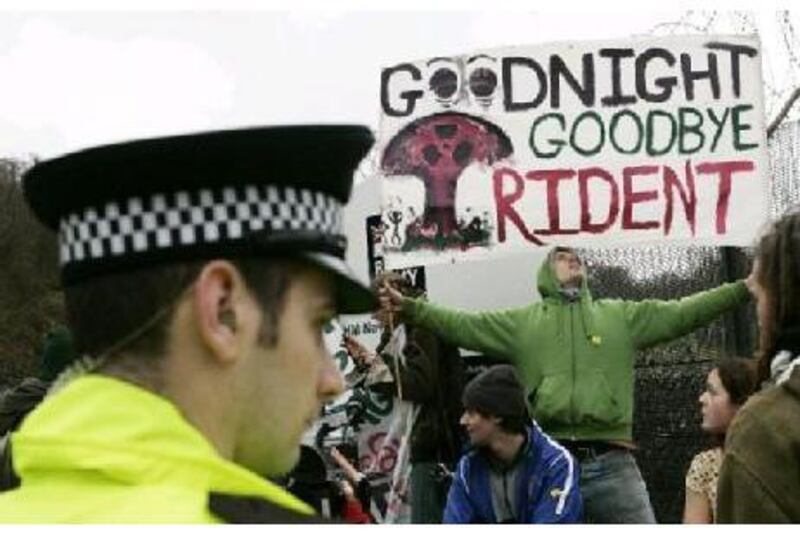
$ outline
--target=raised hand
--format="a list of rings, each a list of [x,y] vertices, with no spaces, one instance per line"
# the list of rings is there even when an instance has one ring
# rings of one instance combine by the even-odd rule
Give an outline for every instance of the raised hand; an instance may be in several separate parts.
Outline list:
[[[401,293],[387,284],[386,284],[379,288],[378,294],[381,310],[389,314],[395,314],[401,312],[404,297]]]
[[[331,457],[337,464],[340,467],[347,478],[353,485],[358,485],[359,482],[365,475],[358,471],[336,447],[332,447],[330,450]]]
[[[365,347],[353,337],[350,335],[345,334],[342,341],[342,345],[350,356],[353,358],[356,363],[367,365],[371,365],[374,360],[376,355]]]

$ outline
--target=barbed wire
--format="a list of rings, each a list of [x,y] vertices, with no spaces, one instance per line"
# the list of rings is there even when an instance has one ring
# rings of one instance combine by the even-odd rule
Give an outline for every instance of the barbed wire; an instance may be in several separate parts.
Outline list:
[[[690,11],[683,13],[677,21],[666,21],[655,25],[646,35],[655,36],[669,35],[726,33],[739,34],[755,34],[762,38],[764,81],[764,90],[766,121],[772,132],[781,122],[800,119],[800,106],[794,105],[795,93],[799,85],[800,73],[800,42],[795,31],[791,13],[787,10],[777,12],[774,17],[775,29],[761,27],[754,13],[745,11]]]

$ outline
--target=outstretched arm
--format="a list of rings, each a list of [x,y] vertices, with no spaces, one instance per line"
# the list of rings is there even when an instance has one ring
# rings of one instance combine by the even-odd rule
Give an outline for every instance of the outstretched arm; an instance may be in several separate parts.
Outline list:
[[[472,313],[453,310],[425,302],[419,299],[404,298],[399,292],[388,289],[381,292],[381,303],[384,308],[395,313],[399,311],[404,319],[414,324],[428,328],[448,342],[461,347],[511,359],[516,357],[516,337],[525,308]]]
[[[675,339],[709,323],[722,314],[735,308],[749,300],[749,293],[744,281],[732,282],[676,300],[646,300],[639,302],[624,302],[626,319],[636,348],[644,348],[663,342]]]

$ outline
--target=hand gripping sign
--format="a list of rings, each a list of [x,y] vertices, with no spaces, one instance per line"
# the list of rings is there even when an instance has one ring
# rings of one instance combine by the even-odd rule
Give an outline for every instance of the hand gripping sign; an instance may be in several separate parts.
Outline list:
[[[490,50],[468,55],[397,64],[382,70],[380,139],[383,218],[393,224],[393,238],[385,243],[386,267],[393,268],[514,253],[549,245],[602,246],[644,242],[667,242],[686,245],[750,245],[768,214],[768,173],[759,44],[755,37],[683,36],[614,42],[564,43]]]

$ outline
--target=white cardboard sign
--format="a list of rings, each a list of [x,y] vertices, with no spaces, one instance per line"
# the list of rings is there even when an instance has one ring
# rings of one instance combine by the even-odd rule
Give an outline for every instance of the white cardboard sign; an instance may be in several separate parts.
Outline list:
[[[751,245],[767,218],[769,173],[764,119],[760,47],[757,37],[727,36],[682,36],[623,41],[560,43],[479,51],[464,55],[397,64],[381,71],[380,173],[383,218],[395,239],[386,242],[386,261],[389,268],[500,256],[552,245],[603,246],[660,241],[686,245]]]

